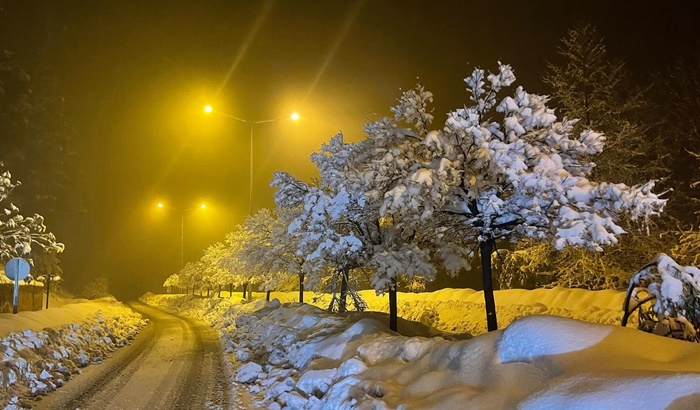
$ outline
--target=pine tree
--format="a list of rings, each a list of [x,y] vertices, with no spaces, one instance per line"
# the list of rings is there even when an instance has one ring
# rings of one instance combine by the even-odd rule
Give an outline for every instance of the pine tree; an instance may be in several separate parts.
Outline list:
[[[562,116],[580,119],[574,128],[574,134],[586,129],[594,129],[606,136],[605,149],[593,160],[596,164],[593,174],[596,178],[628,181],[632,183],[639,183],[649,179],[665,176],[667,171],[660,156],[660,151],[647,134],[650,124],[645,124],[642,117],[647,106],[646,91],[631,84],[624,62],[609,60],[604,40],[595,27],[589,24],[580,24],[576,28],[569,30],[559,49],[560,63],[548,63],[548,71],[543,80],[552,87],[551,95]]]

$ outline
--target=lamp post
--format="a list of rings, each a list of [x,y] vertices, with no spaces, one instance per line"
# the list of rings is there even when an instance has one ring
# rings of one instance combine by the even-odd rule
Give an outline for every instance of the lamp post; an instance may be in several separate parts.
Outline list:
[[[289,119],[295,121],[299,119],[299,115],[295,112],[291,114],[288,118],[278,118],[266,120],[252,121],[233,116],[228,114],[215,111],[211,105],[207,105],[203,108],[205,113],[214,113],[249,125],[250,129],[250,141],[249,164],[249,215],[253,215],[252,201],[253,203],[253,174],[254,170],[253,163],[253,151],[254,130],[256,125],[274,122],[285,119]]]
[[[196,209],[206,209],[206,204],[202,202],[199,206],[183,209],[176,208],[168,206],[168,208],[173,209],[180,212],[181,220],[181,237],[180,262],[181,270],[184,266],[184,217],[186,212]],[[164,203],[160,202],[157,205],[158,208],[165,208],[166,206]]]

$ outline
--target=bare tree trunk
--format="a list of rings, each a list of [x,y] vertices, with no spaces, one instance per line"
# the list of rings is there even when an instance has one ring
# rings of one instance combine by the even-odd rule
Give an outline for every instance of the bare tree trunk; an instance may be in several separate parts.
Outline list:
[[[231,298],[233,293],[233,283],[230,283],[229,286],[229,298]]]
[[[220,298],[221,298],[221,295],[222,287],[223,286],[219,285],[217,293],[217,297]]]
[[[389,302],[390,324],[390,330],[397,332],[397,319],[398,315],[397,300],[397,281],[395,276],[391,281],[390,287],[388,292],[389,296]]]
[[[244,283],[243,286],[243,299],[246,299],[246,294],[248,286],[248,283]]]
[[[304,273],[301,273],[299,276],[300,280],[299,289],[299,303],[303,303],[304,301],[304,277],[305,277]]]
[[[347,311],[347,304],[348,282],[348,269],[344,267],[341,271],[341,283],[340,296],[338,310],[339,314]]]
[[[47,279],[46,280],[46,309],[50,308],[49,307],[49,299],[50,289],[51,277],[50,275],[46,275]]]
[[[491,254],[493,253],[494,245],[494,240],[490,238],[479,243],[480,250],[482,273],[483,288],[487,321],[487,327],[488,331],[493,331],[498,329],[495,305],[493,285],[491,269]]]
[[[270,296],[271,292],[269,289],[266,293],[266,301],[269,302],[270,300]]]

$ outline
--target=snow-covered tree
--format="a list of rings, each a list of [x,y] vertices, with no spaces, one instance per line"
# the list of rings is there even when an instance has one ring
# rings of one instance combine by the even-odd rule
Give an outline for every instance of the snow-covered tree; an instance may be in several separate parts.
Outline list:
[[[178,275],[180,282],[180,286],[184,287],[187,289],[191,287],[192,289],[192,294],[194,295],[196,288],[201,286],[202,282],[202,274],[197,262],[188,262],[180,271]]]
[[[21,214],[19,208],[11,203],[7,203],[8,197],[20,182],[13,182],[10,172],[5,169],[2,163],[0,163],[0,205],[3,209],[0,219],[0,262],[4,263],[11,258],[20,257],[28,259],[33,264],[32,255],[41,257],[46,254],[54,255],[63,251],[64,247],[62,243],[57,242],[53,233],[47,231],[43,216],[36,214],[31,217],[26,217]],[[33,248],[42,248],[41,252],[32,252]],[[50,262],[56,258],[44,260],[40,263]]]
[[[603,39],[593,25],[581,24],[567,33],[559,50],[561,63],[549,63],[549,71],[544,79],[552,88],[552,98],[558,105],[559,112],[568,117],[582,119],[574,125],[573,135],[590,128],[605,134],[605,149],[593,158],[596,164],[591,177],[598,179],[640,182],[647,178],[659,178],[668,175],[666,150],[658,145],[658,137],[650,138],[649,122],[644,111],[648,109],[646,93],[630,83],[624,63],[609,61]],[[501,278],[501,287],[525,286],[539,284],[559,285],[591,289],[624,288],[629,280],[629,267],[647,259],[649,255],[669,248],[661,246],[664,242],[661,238],[669,234],[654,224],[643,230],[633,229],[615,245],[601,253],[581,248],[556,249],[549,243],[533,244],[527,241],[519,242],[512,252],[507,250],[499,253],[505,263]]]
[[[391,182],[391,187],[381,200],[381,217],[396,217],[403,224],[411,224],[416,231],[421,229],[440,241],[477,242],[481,257],[488,330],[497,329],[491,272],[491,255],[496,241],[526,238],[552,241],[558,250],[572,245],[602,251],[602,246],[615,243],[624,230],[618,223],[622,215],[641,222],[660,212],[666,202],[652,192],[653,181],[631,187],[620,183],[596,182],[588,179],[595,165],[590,159],[602,153],[605,137],[589,129],[574,134],[575,119],[558,120],[553,109],[547,107],[547,97],[527,93],[522,87],[517,87],[511,96],[502,92],[516,80],[511,66],[501,64],[496,74],[477,69],[465,79],[472,104],[449,113],[443,129],[428,132],[409,154],[395,156],[391,150],[375,165],[380,169],[400,168],[407,170]],[[410,124],[420,122],[425,112],[409,98],[403,98],[396,118]],[[384,134],[397,140],[416,138],[422,129],[414,125],[417,132],[409,133],[384,119]]]
[[[267,209],[263,208],[253,215],[246,218],[245,222],[237,228],[237,236],[239,240],[237,258],[243,263],[243,269],[253,282],[257,283],[260,289],[267,292],[268,301],[272,290],[285,290],[290,287],[293,273],[288,272],[285,268],[290,267],[287,263],[284,247],[277,246],[285,242],[286,238],[276,239],[274,234],[286,235],[283,229],[279,229],[277,218]]]
[[[304,303],[304,295],[306,278],[306,274],[303,268],[304,259],[301,254],[296,252],[299,248],[298,237],[289,233],[289,224],[298,217],[301,210],[299,207],[287,208],[279,207],[275,209],[276,218],[272,226],[272,236],[271,234],[272,247],[268,255],[272,261],[271,268],[279,272],[287,272],[297,276],[299,297],[298,302]]]
[[[178,274],[172,274],[164,281],[163,286],[167,289],[168,293],[173,287],[177,287],[177,288],[181,287],[180,284],[180,278]]]
[[[332,277],[330,281],[332,296],[331,309],[336,307],[341,312],[346,311],[346,297],[349,291],[359,308],[362,304],[359,297],[349,290],[350,271],[362,266],[363,252],[362,243],[354,236],[348,221],[351,216],[344,212],[343,204],[347,199],[344,193],[338,195],[336,188],[330,185],[315,186],[307,184],[286,173],[277,172],[270,185],[278,188],[275,194],[275,201],[280,208],[296,209],[298,213],[294,219],[289,222],[288,229],[289,239],[295,246],[294,254],[303,259],[301,270],[309,275],[308,280],[312,289],[318,290],[330,271]],[[335,294],[337,281],[340,280],[340,295],[336,302]]]
[[[243,288],[242,295],[244,299],[252,294],[252,290],[249,290],[250,285],[256,283],[259,278],[246,271],[245,262],[241,257],[242,253],[241,251],[243,244],[247,239],[247,233],[240,224],[234,231],[226,235],[225,242],[225,254],[219,262],[219,266],[227,271],[229,275],[230,284],[232,288],[240,286]]]
[[[390,328],[397,330],[397,290],[399,280],[431,280],[437,272],[430,255],[435,242],[408,225],[398,223],[396,214],[385,217],[380,214],[381,201],[393,180],[407,171],[400,166],[389,169],[374,167],[387,155],[399,156],[412,150],[408,145],[420,143],[420,138],[398,141],[386,132],[387,122],[381,121],[367,127],[368,138],[357,144],[344,143],[342,133],[335,136],[311,157],[321,176],[318,186],[309,186],[286,174],[278,173],[272,184],[280,187],[276,197],[280,206],[302,206],[301,215],[290,225],[289,232],[300,237],[301,248],[306,249],[305,269],[317,275],[329,267],[338,274],[341,283],[340,310],[343,311],[349,272],[354,269],[364,269],[371,272],[370,281],[376,291],[389,293]],[[412,95],[424,102],[428,93]],[[461,258],[459,267],[464,266],[465,259]],[[425,114],[425,122],[429,124],[429,115]]]
[[[638,327],[645,331],[691,341],[700,342],[698,331],[700,331],[700,269],[694,266],[681,266],[665,254],[658,254],[652,263],[645,266],[636,273],[630,282],[623,308],[625,313],[621,324],[625,327],[631,314],[638,310]]]
[[[221,267],[221,260],[226,257],[227,253],[225,245],[221,242],[217,242],[206,249],[201,259],[200,258],[204,286],[207,286],[207,296],[209,296],[209,291],[213,289],[217,289],[217,296],[219,296],[222,289],[226,284],[230,284],[232,280],[231,272]]]

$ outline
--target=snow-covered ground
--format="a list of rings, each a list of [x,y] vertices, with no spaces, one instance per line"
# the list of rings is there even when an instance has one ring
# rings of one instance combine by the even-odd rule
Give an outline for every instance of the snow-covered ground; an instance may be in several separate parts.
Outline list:
[[[50,309],[33,312],[21,312],[17,314],[0,314],[0,350],[2,357],[0,364],[0,404],[7,410],[31,407],[30,397],[46,394],[61,386],[75,375],[80,373],[80,368],[99,362],[117,348],[126,345],[145,323],[139,315],[113,298],[103,298],[98,300],[54,299]]]
[[[558,288],[532,291],[511,290],[495,292],[500,322],[504,330],[483,334],[484,315],[479,292],[448,289],[432,293],[399,294],[400,316],[424,323],[399,322],[399,334],[389,331],[385,314],[373,312],[367,313],[331,314],[315,306],[279,302],[295,299],[296,293],[273,293],[278,299],[268,303],[259,299],[244,304],[236,293],[233,298],[205,298],[177,295],[145,295],[143,300],[147,303],[196,316],[208,322],[220,332],[227,351],[237,363],[237,382],[246,386],[255,397],[259,408],[320,409],[348,408],[375,409],[460,409],[464,408],[583,409],[596,408],[695,409],[700,398],[700,346],[620,327],[622,293],[610,291],[594,292]],[[386,297],[367,292],[362,295],[372,309],[386,310]],[[476,337],[443,335],[438,330],[453,333],[473,331]]]

